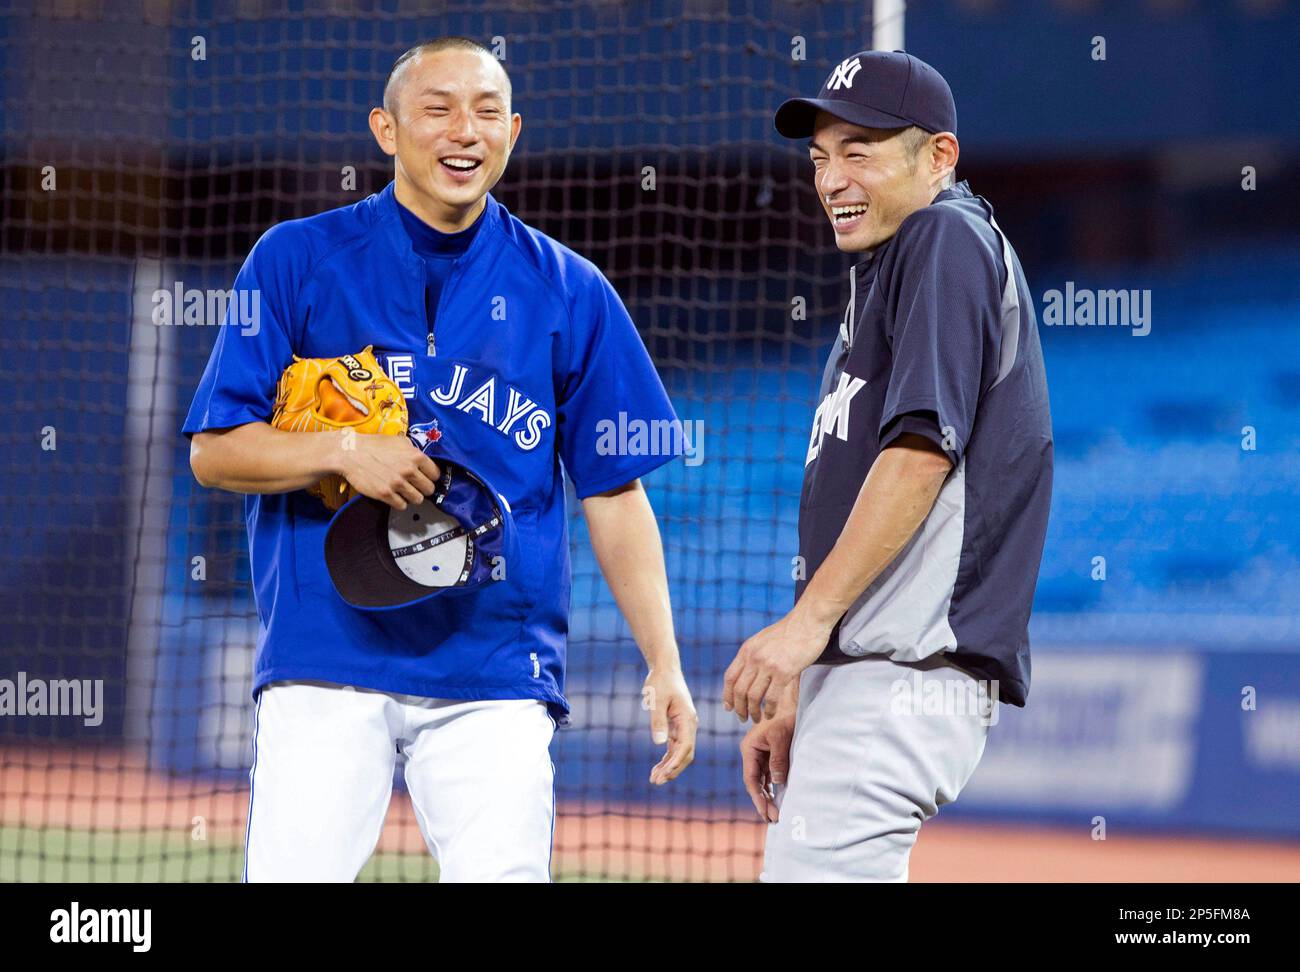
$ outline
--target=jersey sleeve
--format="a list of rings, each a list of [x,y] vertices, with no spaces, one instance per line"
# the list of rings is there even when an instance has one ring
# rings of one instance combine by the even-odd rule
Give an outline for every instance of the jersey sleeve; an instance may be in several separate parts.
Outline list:
[[[593,267],[584,293],[571,303],[571,322],[567,363],[557,379],[557,443],[560,457],[580,499],[623,485],[663,465],[682,451],[682,428],[651,359],[617,292]]]
[[[274,409],[276,387],[282,371],[292,362],[294,344],[292,337],[294,286],[293,256],[284,227],[274,227],[257,242],[236,277],[226,312],[182,429],[186,437],[207,430],[227,428],[258,421],[269,421]]]
[[[888,309],[891,316],[892,363],[881,419],[879,440],[882,450],[904,433],[922,434],[943,449],[955,466],[960,460],[969,442],[980,396],[997,372],[1001,288],[998,261],[970,223],[958,215],[921,212],[906,224],[890,283]]]

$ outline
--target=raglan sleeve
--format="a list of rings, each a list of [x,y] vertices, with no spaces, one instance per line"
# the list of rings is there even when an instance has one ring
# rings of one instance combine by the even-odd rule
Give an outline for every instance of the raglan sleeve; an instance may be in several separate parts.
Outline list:
[[[183,435],[270,420],[274,409],[276,388],[282,371],[291,363],[294,345],[292,336],[293,308],[298,273],[292,236],[284,225],[273,227],[257,241],[236,277],[216,339],[182,428]]]
[[[557,446],[562,463],[580,499],[623,485],[652,471],[683,452],[682,428],[660,377],[626,309],[612,285],[591,266],[579,293],[571,299],[568,345],[557,379]]]
[[[921,211],[904,224],[889,284],[887,304],[891,328],[892,361],[881,419],[879,440],[882,450],[904,433],[920,434],[942,448],[956,466],[970,441],[980,396],[997,372],[1001,297],[1000,264],[974,227],[960,214]]]

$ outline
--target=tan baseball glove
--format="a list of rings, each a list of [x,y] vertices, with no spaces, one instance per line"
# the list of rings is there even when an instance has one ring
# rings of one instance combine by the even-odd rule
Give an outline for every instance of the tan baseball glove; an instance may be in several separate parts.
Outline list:
[[[357,433],[398,435],[406,433],[409,421],[406,403],[401,391],[385,374],[369,346],[359,353],[335,358],[298,358],[284,371],[278,383],[276,404],[271,423],[274,427],[287,431],[329,431],[352,430]],[[328,509],[335,511],[357,494],[341,475],[329,475],[306,491],[321,498]]]

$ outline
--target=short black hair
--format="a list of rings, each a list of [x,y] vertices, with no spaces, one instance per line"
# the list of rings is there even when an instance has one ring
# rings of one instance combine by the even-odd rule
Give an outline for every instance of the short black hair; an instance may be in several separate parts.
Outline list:
[[[910,161],[913,172],[919,161],[919,155],[923,148],[928,145],[934,133],[928,131],[917,126],[910,126],[897,133],[902,140],[903,150]],[[942,186],[947,187],[955,184],[955,173],[949,173]]]
[[[473,39],[456,35],[447,35],[423,42],[407,50],[397,58],[389,72],[384,86],[382,103],[385,110],[394,113],[393,83],[395,77],[407,62],[423,54],[430,54],[448,50],[466,50],[481,54],[496,60],[495,55],[486,47]],[[512,88],[508,73],[502,64],[502,72],[506,79],[507,99],[512,96]]]
[[[929,141],[932,136],[932,133],[917,126],[909,126],[898,133],[902,140],[904,150],[914,162],[916,157]]]

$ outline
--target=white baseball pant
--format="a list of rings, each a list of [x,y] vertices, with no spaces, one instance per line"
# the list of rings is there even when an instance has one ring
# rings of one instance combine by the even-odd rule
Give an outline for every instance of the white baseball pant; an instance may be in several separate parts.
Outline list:
[[[404,776],[424,841],[440,866],[441,882],[548,882],[554,811],[553,768],[548,749],[555,726],[544,703],[532,700],[465,701],[425,698],[315,682],[273,682],[258,694],[244,876],[248,882],[353,882],[376,848],[387,812],[398,755],[405,756]]]

